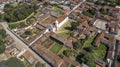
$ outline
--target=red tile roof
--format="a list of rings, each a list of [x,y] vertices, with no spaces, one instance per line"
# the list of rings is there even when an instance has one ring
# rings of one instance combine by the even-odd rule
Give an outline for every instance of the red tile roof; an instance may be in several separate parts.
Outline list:
[[[66,57],[63,58],[63,59],[65,63],[65,64],[67,67],[71,65],[73,65],[75,67],[82,67],[79,62],[72,60]]]
[[[116,41],[114,37],[115,36],[113,36],[110,34],[103,32],[99,34],[98,35],[95,40],[94,43],[97,47],[98,45],[99,47],[100,43],[106,43],[110,45],[115,45]]]
[[[60,57],[53,53],[49,50],[40,44],[35,44],[31,46],[33,50],[34,50],[41,56],[46,60],[53,65],[53,66],[58,67],[63,63],[63,61]]]

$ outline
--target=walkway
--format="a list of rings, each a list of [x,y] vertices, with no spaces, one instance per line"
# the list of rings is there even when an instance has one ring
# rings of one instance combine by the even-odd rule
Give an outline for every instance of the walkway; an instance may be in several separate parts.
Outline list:
[[[25,45],[27,44],[20,39],[22,38],[19,38],[16,34],[15,36],[15,32],[14,34],[9,28],[8,30],[8,26],[6,22],[1,22],[0,24],[2,24],[8,35],[9,34],[12,38],[13,36],[13,40],[14,39],[16,43],[19,43],[15,45],[21,46],[20,45],[20,43],[23,48],[24,49],[29,50],[33,55],[34,53],[34,55],[37,59],[43,63],[46,63],[46,66],[48,67],[52,67],[47,63],[32,50],[28,47],[30,46]]]
[[[32,12],[34,13],[31,13],[28,17],[23,20],[17,21],[18,22],[8,23],[11,24],[17,23],[26,22],[26,20],[34,15],[36,13]]]

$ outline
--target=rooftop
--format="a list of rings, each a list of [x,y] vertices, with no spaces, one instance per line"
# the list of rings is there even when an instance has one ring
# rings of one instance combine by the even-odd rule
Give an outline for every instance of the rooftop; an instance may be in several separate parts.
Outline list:
[[[99,43],[104,43],[110,46],[115,45],[116,41],[113,35],[103,32],[99,34],[98,35],[96,38],[94,42],[95,45],[98,46],[101,44]]]
[[[41,56],[47,61],[51,64],[53,65],[51,66],[58,67],[63,63],[63,60],[58,56],[50,51],[46,48],[40,44],[35,44],[31,46],[33,50]]]
[[[65,63],[66,67],[72,65],[75,67],[81,67],[80,63],[76,61],[70,59],[66,57],[63,58],[64,62],[65,61],[64,65]]]
[[[36,57],[35,59],[35,57],[31,52],[27,50],[23,55],[26,60],[32,65],[33,65],[38,61]]]
[[[118,18],[116,17],[114,17],[102,14],[97,15],[99,16],[95,16],[98,18],[104,20],[111,22],[112,21],[118,21]]]
[[[98,19],[94,22],[94,26],[102,30],[106,30],[106,24],[109,23],[103,20]]]

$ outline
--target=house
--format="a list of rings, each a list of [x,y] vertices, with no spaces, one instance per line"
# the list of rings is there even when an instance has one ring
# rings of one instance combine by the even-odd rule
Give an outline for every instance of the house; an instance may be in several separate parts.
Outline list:
[[[108,11],[111,13],[115,16],[120,16],[120,8],[112,8]]]
[[[53,32],[52,32],[50,36],[52,39],[64,45],[65,45],[65,39],[61,37]]]
[[[102,14],[100,14],[96,16],[96,18],[104,20],[109,22],[114,21],[118,21],[118,18],[116,17],[114,17]]]
[[[80,63],[76,61],[70,59],[66,57],[63,58],[64,64],[65,66],[63,67],[72,67],[70,66],[77,67],[82,67]]]
[[[116,42],[116,39],[114,38],[115,37],[110,34],[103,32],[101,33],[99,33],[95,39],[94,44],[95,46],[99,47],[100,43],[103,43],[107,45],[108,46],[114,46]]]
[[[108,23],[106,29],[107,27],[107,31],[112,34],[118,34],[119,26],[116,24],[112,23]]]
[[[95,33],[95,29],[90,26],[88,22],[89,21],[85,21],[83,22],[78,26],[76,31],[73,33],[76,35],[73,35],[79,39],[84,39],[88,36],[94,35]]]
[[[115,52],[115,50],[116,46],[115,48],[116,43],[116,39],[114,38],[115,37],[110,34],[103,32],[97,35],[99,36],[96,37],[94,42],[93,45],[99,47],[99,45],[102,43],[107,46],[105,47],[108,47],[108,50],[106,54],[107,56],[106,55],[107,59],[108,66],[111,66],[112,63],[114,58]]]
[[[78,40],[76,38],[70,37],[66,40],[66,44],[65,45],[69,48],[73,49],[73,43],[77,42]]]
[[[35,67],[36,63],[39,61],[28,49],[22,56],[29,62],[31,67]]]
[[[96,67],[106,67],[107,65],[107,63],[101,60],[98,59],[94,62],[96,62]]]
[[[8,57],[6,58],[17,57],[20,53],[21,51],[17,49],[14,45],[15,44],[12,44],[8,46],[7,47],[4,52],[4,54]]]
[[[64,12],[58,13],[54,11],[52,6],[47,6],[49,7],[42,8],[40,12],[41,13],[36,14],[35,17],[37,21],[45,26],[49,29],[49,31],[55,32],[57,30],[66,22],[67,22],[68,18],[66,14]]]
[[[62,65],[63,61],[60,57],[50,51],[46,48],[40,44],[33,44],[31,47],[37,54],[45,60],[53,67],[60,67]]]

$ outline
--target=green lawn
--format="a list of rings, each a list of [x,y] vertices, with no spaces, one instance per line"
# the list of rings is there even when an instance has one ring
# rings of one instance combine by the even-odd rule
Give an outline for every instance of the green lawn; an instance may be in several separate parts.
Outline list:
[[[85,48],[91,46],[93,44],[91,44],[94,40],[95,36],[91,36],[89,37],[88,38],[86,42],[85,42],[82,48]]]
[[[70,31],[67,31],[57,34],[63,38],[67,39],[70,35]]]
[[[93,53],[95,57],[101,59],[101,60],[105,59],[105,56],[107,48],[104,44],[99,44],[101,45],[97,48],[98,49],[93,52]]]
[[[50,49],[53,53],[57,54],[60,50],[62,47],[62,45],[55,43],[57,44],[53,44],[55,45]]]
[[[62,12],[62,9],[58,7],[54,7],[54,11],[59,13]]]
[[[68,20],[65,24],[61,26],[58,32],[60,32],[57,34],[66,39],[67,38],[70,36],[70,32],[71,32],[69,28],[71,28],[71,26],[72,20]]]

